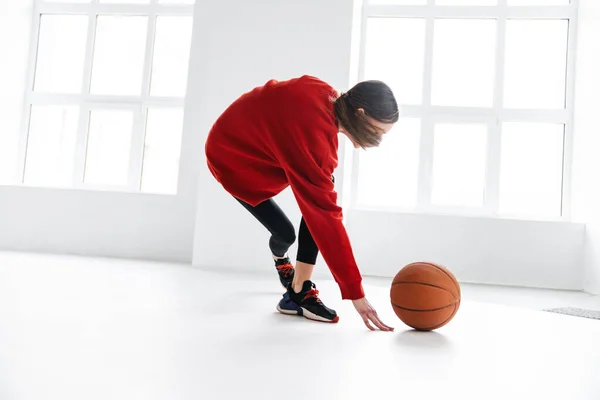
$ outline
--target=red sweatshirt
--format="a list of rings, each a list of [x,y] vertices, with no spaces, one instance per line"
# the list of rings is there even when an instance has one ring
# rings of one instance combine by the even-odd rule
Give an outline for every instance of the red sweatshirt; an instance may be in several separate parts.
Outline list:
[[[333,100],[337,95],[336,91],[326,83],[314,77],[305,76],[281,82],[273,80],[243,95],[226,109],[216,122],[210,132],[205,147],[209,169],[215,177],[230,194],[254,206],[273,197],[290,185],[309,230],[340,288],[343,299],[358,299],[364,297],[362,278],[355,260],[348,235],[342,222],[342,210],[337,204],[337,197],[332,180],[332,174],[338,163],[338,126],[333,110]]]

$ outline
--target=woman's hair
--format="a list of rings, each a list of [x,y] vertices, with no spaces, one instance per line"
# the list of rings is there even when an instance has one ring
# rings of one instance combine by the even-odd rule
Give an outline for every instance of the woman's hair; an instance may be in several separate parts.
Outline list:
[[[382,123],[394,123],[398,121],[399,117],[399,112],[397,103],[394,95],[390,87],[383,82],[376,80],[369,80],[358,83],[348,91],[340,95],[334,102],[334,112],[338,122],[351,137],[357,145],[363,148],[377,147],[381,141],[381,131],[369,121],[367,117],[370,117],[375,120]],[[364,109],[364,113],[359,111],[360,108]]]

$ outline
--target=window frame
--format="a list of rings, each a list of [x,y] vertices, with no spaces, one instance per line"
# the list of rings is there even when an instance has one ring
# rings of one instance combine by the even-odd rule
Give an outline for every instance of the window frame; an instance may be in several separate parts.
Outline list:
[[[157,17],[166,16],[187,16],[193,18],[194,4],[181,4],[159,3],[159,0],[151,0],[146,4],[103,4],[96,0],[92,0],[88,3],[50,3],[44,0],[35,0],[33,15],[32,31],[29,48],[25,97],[18,152],[18,163],[14,179],[15,184],[20,186],[68,189],[78,189],[142,193],[141,188],[147,115],[150,108],[171,108],[184,109],[185,97],[150,96],[151,75],[156,33]],[[142,79],[142,87],[140,95],[95,95],[90,92],[97,21],[97,17],[102,15],[119,16],[141,16],[148,17]],[[24,183],[31,112],[32,107],[40,105],[71,105],[80,107],[72,184],[64,187],[35,185]],[[41,20],[43,15],[87,15],[88,21],[83,75],[81,88],[78,93],[46,93],[33,91],[37,64]],[[99,109],[132,110],[133,120],[128,181],[127,186],[94,185],[84,183],[90,112]]]
[[[421,105],[401,105],[401,116],[421,119],[421,138],[419,154],[419,170],[417,202],[414,208],[366,206],[358,204],[358,189],[359,150],[354,150],[351,163],[350,208],[357,209],[436,214],[436,213],[485,217],[528,218],[528,216],[499,214],[500,167],[502,124],[506,122],[540,122],[564,124],[563,170],[561,196],[561,216],[541,219],[570,220],[570,205],[573,138],[573,121],[578,0],[572,0],[568,6],[509,6],[506,0],[498,0],[497,5],[483,6],[458,6],[436,5],[434,0],[427,0],[427,5],[388,5],[370,4],[368,0],[364,0],[360,22],[360,36],[358,60],[358,81],[364,80],[367,37],[367,25],[369,18],[421,18],[426,20],[424,66]],[[505,49],[507,19],[524,19],[533,20],[562,19],[568,21],[565,93],[565,109],[510,109],[503,106],[504,95]],[[496,19],[495,70],[493,100],[492,107],[464,107],[431,105],[432,85],[434,22],[435,18]],[[459,123],[480,123],[488,125],[488,133],[484,200],[482,208],[475,208],[432,205],[432,187],[433,141],[435,124],[440,122]]]

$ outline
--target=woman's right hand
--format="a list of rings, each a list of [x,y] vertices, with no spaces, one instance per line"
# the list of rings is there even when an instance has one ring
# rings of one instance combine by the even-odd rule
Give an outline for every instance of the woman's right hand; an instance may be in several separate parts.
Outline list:
[[[379,318],[376,311],[370,304],[364,296],[363,298],[356,300],[352,300],[354,306],[357,311],[360,315],[368,329],[372,330],[372,331],[376,330],[371,324],[372,321],[380,330],[385,331],[393,331],[394,328],[388,326],[383,323]]]

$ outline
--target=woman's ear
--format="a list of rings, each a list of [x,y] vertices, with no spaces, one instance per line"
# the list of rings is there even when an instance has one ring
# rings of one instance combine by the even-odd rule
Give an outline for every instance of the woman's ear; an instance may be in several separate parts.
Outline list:
[[[358,111],[357,112],[363,113],[364,115],[365,111],[364,108],[360,108],[356,110]]]

